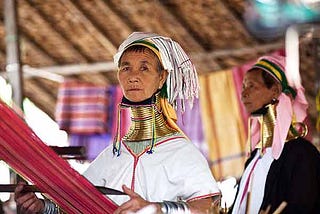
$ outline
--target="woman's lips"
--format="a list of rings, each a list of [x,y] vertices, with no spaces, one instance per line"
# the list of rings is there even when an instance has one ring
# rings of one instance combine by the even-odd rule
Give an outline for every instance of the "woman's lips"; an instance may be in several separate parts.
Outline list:
[[[252,103],[250,102],[243,102],[244,105],[250,105]]]
[[[142,89],[135,88],[131,88],[133,89],[129,89],[126,91],[140,91]]]

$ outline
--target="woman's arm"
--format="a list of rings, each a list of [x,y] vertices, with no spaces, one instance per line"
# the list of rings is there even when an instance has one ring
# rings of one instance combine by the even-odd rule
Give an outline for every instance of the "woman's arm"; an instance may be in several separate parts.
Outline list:
[[[220,195],[218,196],[210,197],[202,199],[196,200],[189,202],[188,203],[190,210],[192,214],[195,214],[200,213],[198,214],[205,213],[219,213]]]
[[[129,188],[123,185],[123,190],[129,197],[130,195],[130,200],[126,202],[120,206],[118,208],[115,212],[115,214],[118,214],[130,212],[137,212],[143,208],[148,207],[146,206],[152,205],[156,207],[156,213],[170,214],[171,213],[178,213],[179,210],[181,214],[182,213],[187,213],[189,212],[193,214],[202,213],[212,213],[213,210],[218,210],[219,208],[220,194],[219,196],[211,197],[195,200],[188,202],[177,202],[171,201],[157,202],[159,203],[153,202],[149,202],[145,200],[140,196]]]
[[[42,213],[44,210],[45,205],[44,204],[43,200],[41,200],[32,192],[28,192],[24,193],[23,190],[23,188],[26,183],[22,182],[20,182],[17,186],[15,190],[15,199],[17,206],[17,210],[21,211],[18,213]]]

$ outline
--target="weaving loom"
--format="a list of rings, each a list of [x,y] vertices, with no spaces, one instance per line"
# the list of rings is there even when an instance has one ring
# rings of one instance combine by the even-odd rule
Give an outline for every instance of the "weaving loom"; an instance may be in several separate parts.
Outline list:
[[[99,213],[113,213],[118,206],[108,198],[100,193],[91,183],[76,171],[64,160],[45,144],[41,140],[16,113],[0,100],[0,158],[8,164],[19,174],[34,184],[43,192],[45,196],[52,200],[66,212],[71,214],[76,213],[96,214]]]

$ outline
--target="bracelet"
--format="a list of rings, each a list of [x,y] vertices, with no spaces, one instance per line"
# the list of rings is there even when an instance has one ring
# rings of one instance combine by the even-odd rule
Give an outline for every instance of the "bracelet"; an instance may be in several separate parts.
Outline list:
[[[170,201],[164,201],[159,203],[161,208],[161,213],[164,214],[189,214],[190,212],[190,210],[187,203],[183,201],[176,202]]]
[[[59,214],[59,209],[56,204],[55,204],[51,201],[47,199],[45,199],[43,200],[44,204],[44,209],[42,213],[43,214]]]

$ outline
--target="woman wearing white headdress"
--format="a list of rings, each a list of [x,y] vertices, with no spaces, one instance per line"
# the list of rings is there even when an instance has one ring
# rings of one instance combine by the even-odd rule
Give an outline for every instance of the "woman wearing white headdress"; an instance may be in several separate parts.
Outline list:
[[[146,206],[154,205],[158,213],[206,213],[219,203],[220,192],[208,166],[206,159],[190,141],[175,123],[176,119],[175,108],[179,101],[184,111],[185,101],[192,104],[194,98],[198,96],[198,82],[196,70],[191,61],[179,44],[169,38],[153,34],[136,32],[130,35],[120,46],[114,60],[118,67],[118,79],[124,94],[122,101],[119,105],[118,132],[113,144],[104,150],[92,163],[84,174],[94,185],[105,186],[123,191],[129,196],[109,196],[119,207],[114,213],[135,212]],[[124,108],[131,108],[131,126],[128,132],[124,136],[120,136],[121,124],[121,115]]]

